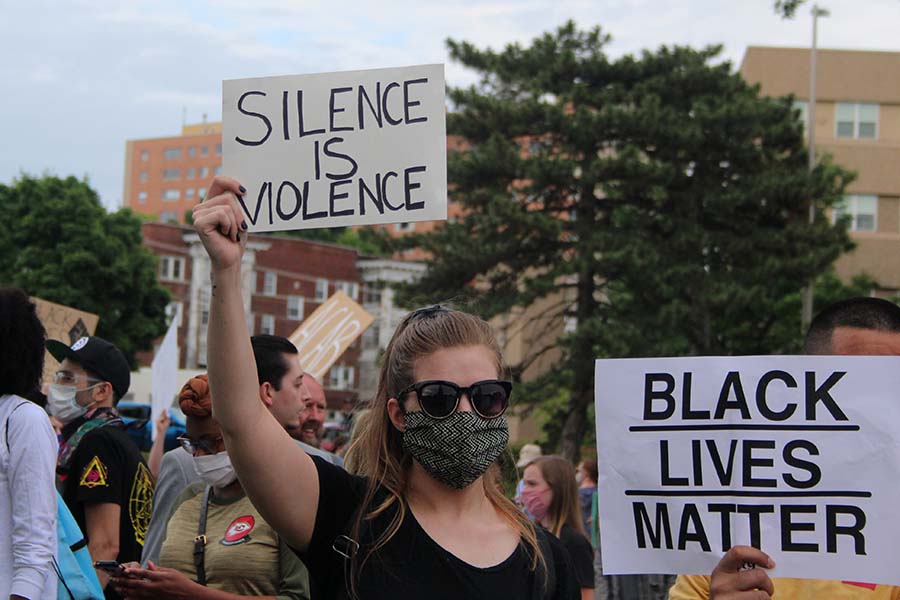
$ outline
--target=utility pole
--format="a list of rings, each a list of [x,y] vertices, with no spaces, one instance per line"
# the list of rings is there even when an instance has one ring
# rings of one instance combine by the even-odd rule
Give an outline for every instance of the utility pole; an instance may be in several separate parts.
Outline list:
[[[809,171],[813,171],[816,161],[815,127],[816,89],[816,62],[817,40],[817,18],[830,16],[828,11],[814,4],[812,8],[812,41],[810,57],[810,89],[807,116],[807,130],[809,138]],[[812,319],[814,290],[814,281],[811,279],[803,290],[802,299],[801,330],[805,333]],[[810,196],[809,207],[809,222],[811,226],[815,223],[816,211],[814,200]]]

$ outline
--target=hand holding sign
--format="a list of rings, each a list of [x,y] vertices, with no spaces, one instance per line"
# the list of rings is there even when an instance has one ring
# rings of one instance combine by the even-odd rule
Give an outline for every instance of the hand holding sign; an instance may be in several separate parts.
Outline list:
[[[195,206],[193,210],[194,229],[197,231],[215,269],[220,270],[239,265],[246,241],[246,235],[242,236],[240,232],[247,229],[237,199],[243,188],[236,180],[218,175],[213,181],[209,189],[206,201]]]
[[[710,600],[746,600],[766,598],[774,595],[774,585],[766,572],[761,568],[745,568],[749,565],[759,565],[769,568],[774,567],[774,563],[769,556],[755,548],[747,546],[735,546],[728,551],[713,571],[710,586]]]

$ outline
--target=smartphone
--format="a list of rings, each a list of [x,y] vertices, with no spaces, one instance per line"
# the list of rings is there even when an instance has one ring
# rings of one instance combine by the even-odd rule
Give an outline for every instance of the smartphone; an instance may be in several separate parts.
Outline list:
[[[125,573],[124,568],[121,564],[115,561],[96,561],[93,568],[101,570],[114,577],[123,577]]]

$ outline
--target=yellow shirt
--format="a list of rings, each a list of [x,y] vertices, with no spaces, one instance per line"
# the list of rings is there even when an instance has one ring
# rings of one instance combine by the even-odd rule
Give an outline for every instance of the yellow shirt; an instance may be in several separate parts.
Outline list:
[[[775,593],[772,600],[900,600],[900,587],[824,580],[781,578],[773,578]],[[697,575],[680,575],[669,592],[669,600],[709,600],[710,577]]]

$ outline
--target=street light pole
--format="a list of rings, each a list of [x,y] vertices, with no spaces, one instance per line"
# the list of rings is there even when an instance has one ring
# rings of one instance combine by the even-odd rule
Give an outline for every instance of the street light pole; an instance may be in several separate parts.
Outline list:
[[[828,11],[819,7],[817,3],[812,6],[812,43],[810,57],[810,91],[809,95],[807,129],[809,137],[809,171],[813,171],[816,161],[815,128],[816,89],[816,62],[817,40],[817,17],[825,17],[829,15]],[[803,290],[802,297],[801,327],[804,334],[812,320],[814,289],[814,281],[811,279]],[[809,225],[815,224],[816,211],[814,199],[810,196],[809,207]]]

